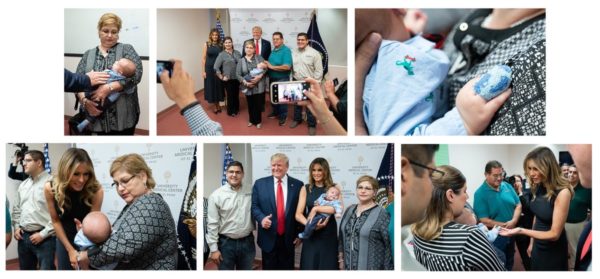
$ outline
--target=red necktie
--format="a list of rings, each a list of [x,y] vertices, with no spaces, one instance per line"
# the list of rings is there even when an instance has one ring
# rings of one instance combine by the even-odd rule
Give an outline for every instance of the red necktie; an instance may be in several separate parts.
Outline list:
[[[587,253],[590,248],[592,239],[592,232],[591,229],[586,239],[582,248],[582,251],[580,256],[580,260],[581,260],[585,257]]]
[[[255,40],[255,44],[256,48],[255,47],[256,53],[256,55],[260,55],[259,42],[259,40]]]
[[[277,229],[277,234],[279,235],[283,235],[285,230],[285,215],[284,202],[284,198],[281,179],[278,179],[277,188],[277,224],[278,222]]]

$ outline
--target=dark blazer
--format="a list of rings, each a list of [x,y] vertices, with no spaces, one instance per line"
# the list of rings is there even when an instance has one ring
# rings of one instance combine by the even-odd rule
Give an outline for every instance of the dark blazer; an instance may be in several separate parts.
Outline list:
[[[266,252],[270,252],[274,250],[277,234],[277,211],[274,188],[274,180],[273,176],[267,176],[259,179],[255,181],[252,192],[252,202],[251,209],[254,220],[258,223],[257,228],[258,233],[257,242],[260,248]],[[285,243],[288,250],[293,251],[294,247],[293,242],[301,228],[300,224],[295,220],[295,214],[298,202],[299,193],[304,183],[288,175],[287,188],[287,196],[285,212]],[[271,220],[272,224],[268,230],[262,229],[261,222],[268,214],[272,214]]]
[[[270,41],[263,39],[261,39],[260,55],[262,56],[264,60],[268,60],[269,57],[271,53],[271,45]],[[246,40],[246,41],[250,41],[254,42],[254,38]],[[242,58],[245,54],[244,50],[243,49],[242,52]],[[245,46],[245,41],[244,44]]]
[[[64,71],[64,92],[72,92],[89,91],[93,89],[90,79],[87,75],[74,73],[71,72],[65,68]]]

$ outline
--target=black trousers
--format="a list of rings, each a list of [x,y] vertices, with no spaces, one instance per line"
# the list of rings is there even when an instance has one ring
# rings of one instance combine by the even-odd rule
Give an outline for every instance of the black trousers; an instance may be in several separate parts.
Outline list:
[[[261,94],[256,94],[248,96],[249,95],[246,96],[248,108],[249,116],[249,122],[255,125],[259,124],[262,122],[261,115],[262,111],[261,108],[261,104],[264,103],[264,98],[265,94],[263,93],[259,93]],[[262,98],[262,103],[261,101]]]
[[[262,251],[262,264],[263,270],[294,270],[294,260],[295,252],[293,248],[290,251],[286,248],[284,235],[278,236],[273,251],[269,252]]]
[[[239,81],[235,79],[232,79],[225,82],[223,82],[226,91],[227,103],[227,114],[230,115],[238,114],[239,112],[239,94],[240,90],[239,89],[240,85]]]

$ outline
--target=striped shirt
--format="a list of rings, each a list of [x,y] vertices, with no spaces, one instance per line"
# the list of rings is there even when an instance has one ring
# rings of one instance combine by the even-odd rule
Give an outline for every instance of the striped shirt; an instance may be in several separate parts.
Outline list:
[[[485,236],[477,227],[450,222],[443,227],[442,234],[434,240],[426,241],[414,235],[414,252],[416,259],[430,271],[504,271],[503,265],[496,255],[494,249]]]

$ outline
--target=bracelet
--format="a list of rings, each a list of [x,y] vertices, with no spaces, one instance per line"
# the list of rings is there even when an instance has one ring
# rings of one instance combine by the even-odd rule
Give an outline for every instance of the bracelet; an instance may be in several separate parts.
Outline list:
[[[331,119],[332,117],[333,119],[333,112],[329,111],[329,116],[326,120],[322,121],[318,120],[317,122],[323,125],[327,124]]]
[[[201,104],[197,101],[195,101],[191,103],[186,106],[180,110],[180,114],[183,115],[184,115],[185,111],[186,111],[197,105],[199,105]]]
[[[85,107],[87,103],[88,99],[85,97],[83,97],[81,101],[82,105]]]

